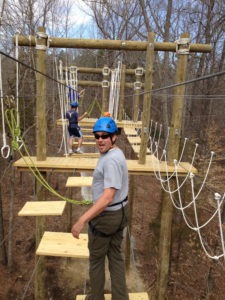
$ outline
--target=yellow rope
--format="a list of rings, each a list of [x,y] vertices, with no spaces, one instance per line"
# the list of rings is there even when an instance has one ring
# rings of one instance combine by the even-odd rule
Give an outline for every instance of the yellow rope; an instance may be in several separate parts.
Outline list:
[[[15,109],[6,109],[5,114],[6,120],[12,136],[12,147],[13,151],[17,151],[28,167],[32,173],[39,182],[41,184],[50,192],[61,199],[66,201],[77,205],[79,204],[83,204],[87,205],[93,202],[89,200],[76,200],[70,199],[61,195],[52,188],[45,179],[35,165],[33,161],[21,136],[20,129],[18,125],[16,125],[16,120],[14,115],[15,113]],[[22,146],[24,150],[27,156],[28,156],[29,161],[28,163],[21,151]],[[21,145],[18,144],[21,143]]]

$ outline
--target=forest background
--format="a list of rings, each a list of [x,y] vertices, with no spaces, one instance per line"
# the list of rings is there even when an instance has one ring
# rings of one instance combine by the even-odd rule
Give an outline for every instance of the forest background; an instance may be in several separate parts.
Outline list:
[[[183,32],[190,32],[191,43],[212,44],[211,53],[189,53],[187,80],[200,78],[206,75],[219,74],[208,79],[196,81],[186,85],[184,114],[181,138],[188,137],[189,148],[199,143],[198,154],[194,164],[199,169],[198,180],[200,187],[210,159],[211,151],[216,153],[203,191],[200,196],[199,206],[201,221],[206,220],[215,208],[214,196],[216,192],[224,195],[224,143],[225,87],[223,74],[225,59],[225,2],[221,0],[173,1],[124,0],[118,1],[68,1],[47,0],[43,1],[20,1],[1,0],[0,47],[2,63],[1,69],[4,95],[16,95],[16,73],[15,62],[9,57],[15,57],[15,45],[12,38],[18,33],[23,36],[36,35],[38,26],[44,26],[49,37],[86,38],[117,40],[147,41],[149,31],[154,33],[156,42],[175,42]],[[225,290],[224,277],[224,261],[209,258],[202,249],[196,233],[187,228],[180,212],[175,212],[173,226],[172,253],[167,294],[167,299],[223,299]],[[0,194],[1,213],[0,238],[1,281],[7,278],[5,288],[1,283],[0,294],[1,299],[19,299],[28,280],[17,259],[23,259],[23,267],[29,257],[32,271],[34,237],[30,232],[28,245],[24,251],[23,237],[14,240],[17,225],[24,226],[15,217],[17,209],[21,204],[17,198],[23,198],[24,186],[28,187],[27,183],[33,181],[29,175],[22,177],[16,173],[12,165],[17,158],[16,154],[7,159],[0,158],[1,177]],[[145,209],[154,213],[142,228],[143,224],[138,223],[143,207],[135,207],[139,216],[132,227],[145,230],[146,243],[137,240],[140,231],[136,230],[137,246],[136,252],[141,255],[139,269],[149,294],[155,294],[158,260],[158,243],[160,220],[160,195],[158,183],[155,179],[145,179],[148,183],[143,186],[139,177],[135,182],[142,187],[138,196],[148,200],[150,188],[152,197],[151,202]],[[91,67],[102,68],[105,64],[114,69],[120,59],[130,69],[145,67],[146,52],[78,49],[49,49],[47,60],[48,75],[55,79],[55,60],[62,60],[65,66]],[[35,155],[35,71],[35,49],[31,47],[19,47],[19,61],[23,63],[19,68],[19,93],[21,101],[21,129],[31,152]],[[177,62],[177,54],[168,52],[155,52],[154,63],[153,90],[174,84]],[[48,145],[49,156],[55,153],[60,142],[60,134],[54,125],[60,113],[57,102],[57,89],[53,80],[48,79],[48,88],[47,119],[50,138]],[[162,123],[165,131],[170,124],[171,110],[174,95],[172,89],[163,89],[153,95],[151,117],[154,121]],[[219,242],[219,233],[216,222],[204,231],[204,243],[211,254],[219,253],[224,249]],[[101,89],[86,89],[84,108],[88,107],[90,100],[96,98],[101,99]],[[131,116],[133,111],[132,100],[132,90],[128,90],[126,100],[126,115]],[[49,288],[49,298],[60,300],[58,290]],[[96,80],[96,75],[80,75],[79,79]],[[225,218],[225,212],[223,204],[221,208],[222,224]],[[52,180],[56,187],[60,190],[60,182]],[[31,197],[34,192],[32,187],[26,192]],[[190,160],[192,152],[188,151],[185,159]],[[193,219],[193,212],[190,210],[188,218]],[[26,220],[33,229],[33,221]],[[10,142],[9,131],[7,127],[7,138]],[[12,208],[12,198],[17,206]],[[15,255],[20,247],[21,255]],[[31,300],[33,296],[31,288],[29,296]],[[64,299],[70,300],[69,292]],[[140,103],[140,116],[143,107]],[[19,277],[22,271],[24,280]],[[99,112],[94,110],[96,118]],[[97,79],[102,80],[100,75]]]

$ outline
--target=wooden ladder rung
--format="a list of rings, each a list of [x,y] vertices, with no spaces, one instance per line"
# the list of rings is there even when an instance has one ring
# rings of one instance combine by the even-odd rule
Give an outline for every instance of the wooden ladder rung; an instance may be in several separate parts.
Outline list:
[[[18,216],[61,216],[63,213],[66,205],[66,201],[29,201],[27,202],[26,202],[22,209],[18,212]]]
[[[91,186],[92,184],[93,177],[84,176],[82,177],[74,176],[72,177],[68,177],[66,184],[66,187],[78,187],[87,186]]]
[[[50,232],[46,231],[44,234],[36,251],[36,255],[45,256],[56,256],[67,257],[86,258],[90,257],[89,256],[88,243],[88,235],[86,234],[81,234],[79,235],[79,239],[74,238],[71,233],[57,232]]]
[[[147,293],[145,292],[141,292],[143,293],[129,293],[129,300],[148,300],[149,298]],[[76,298],[76,300],[85,300],[86,295],[77,295]],[[105,294],[104,297],[105,295],[105,300],[111,300],[111,294]]]

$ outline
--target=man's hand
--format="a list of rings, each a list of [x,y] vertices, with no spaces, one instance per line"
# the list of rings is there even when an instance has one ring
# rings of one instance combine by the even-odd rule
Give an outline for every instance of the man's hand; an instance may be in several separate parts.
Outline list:
[[[80,220],[78,220],[73,226],[71,230],[71,232],[74,238],[75,238],[79,239],[79,235],[82,230],[84,226],[84,223]]]

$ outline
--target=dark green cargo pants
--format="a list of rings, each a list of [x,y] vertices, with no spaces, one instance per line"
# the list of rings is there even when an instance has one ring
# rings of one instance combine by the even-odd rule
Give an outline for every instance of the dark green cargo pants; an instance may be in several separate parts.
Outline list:
[[[128,203],[125,207],[121,207],[118,211],[107,211],[102,213],[91,221],[89,225],[88,236],[89,238],[88,245],[90,253],[90,265],[89,270],[91,290],[91,295],[90,299],[95,300],[104,300],[105,270],[105,258],[108,257],[109,269],[111,280],[112,300],[129,300],[126,284],[124,259],[121,250],[121,246],[123,238],[123,229],[126,227],[128,218]]]

